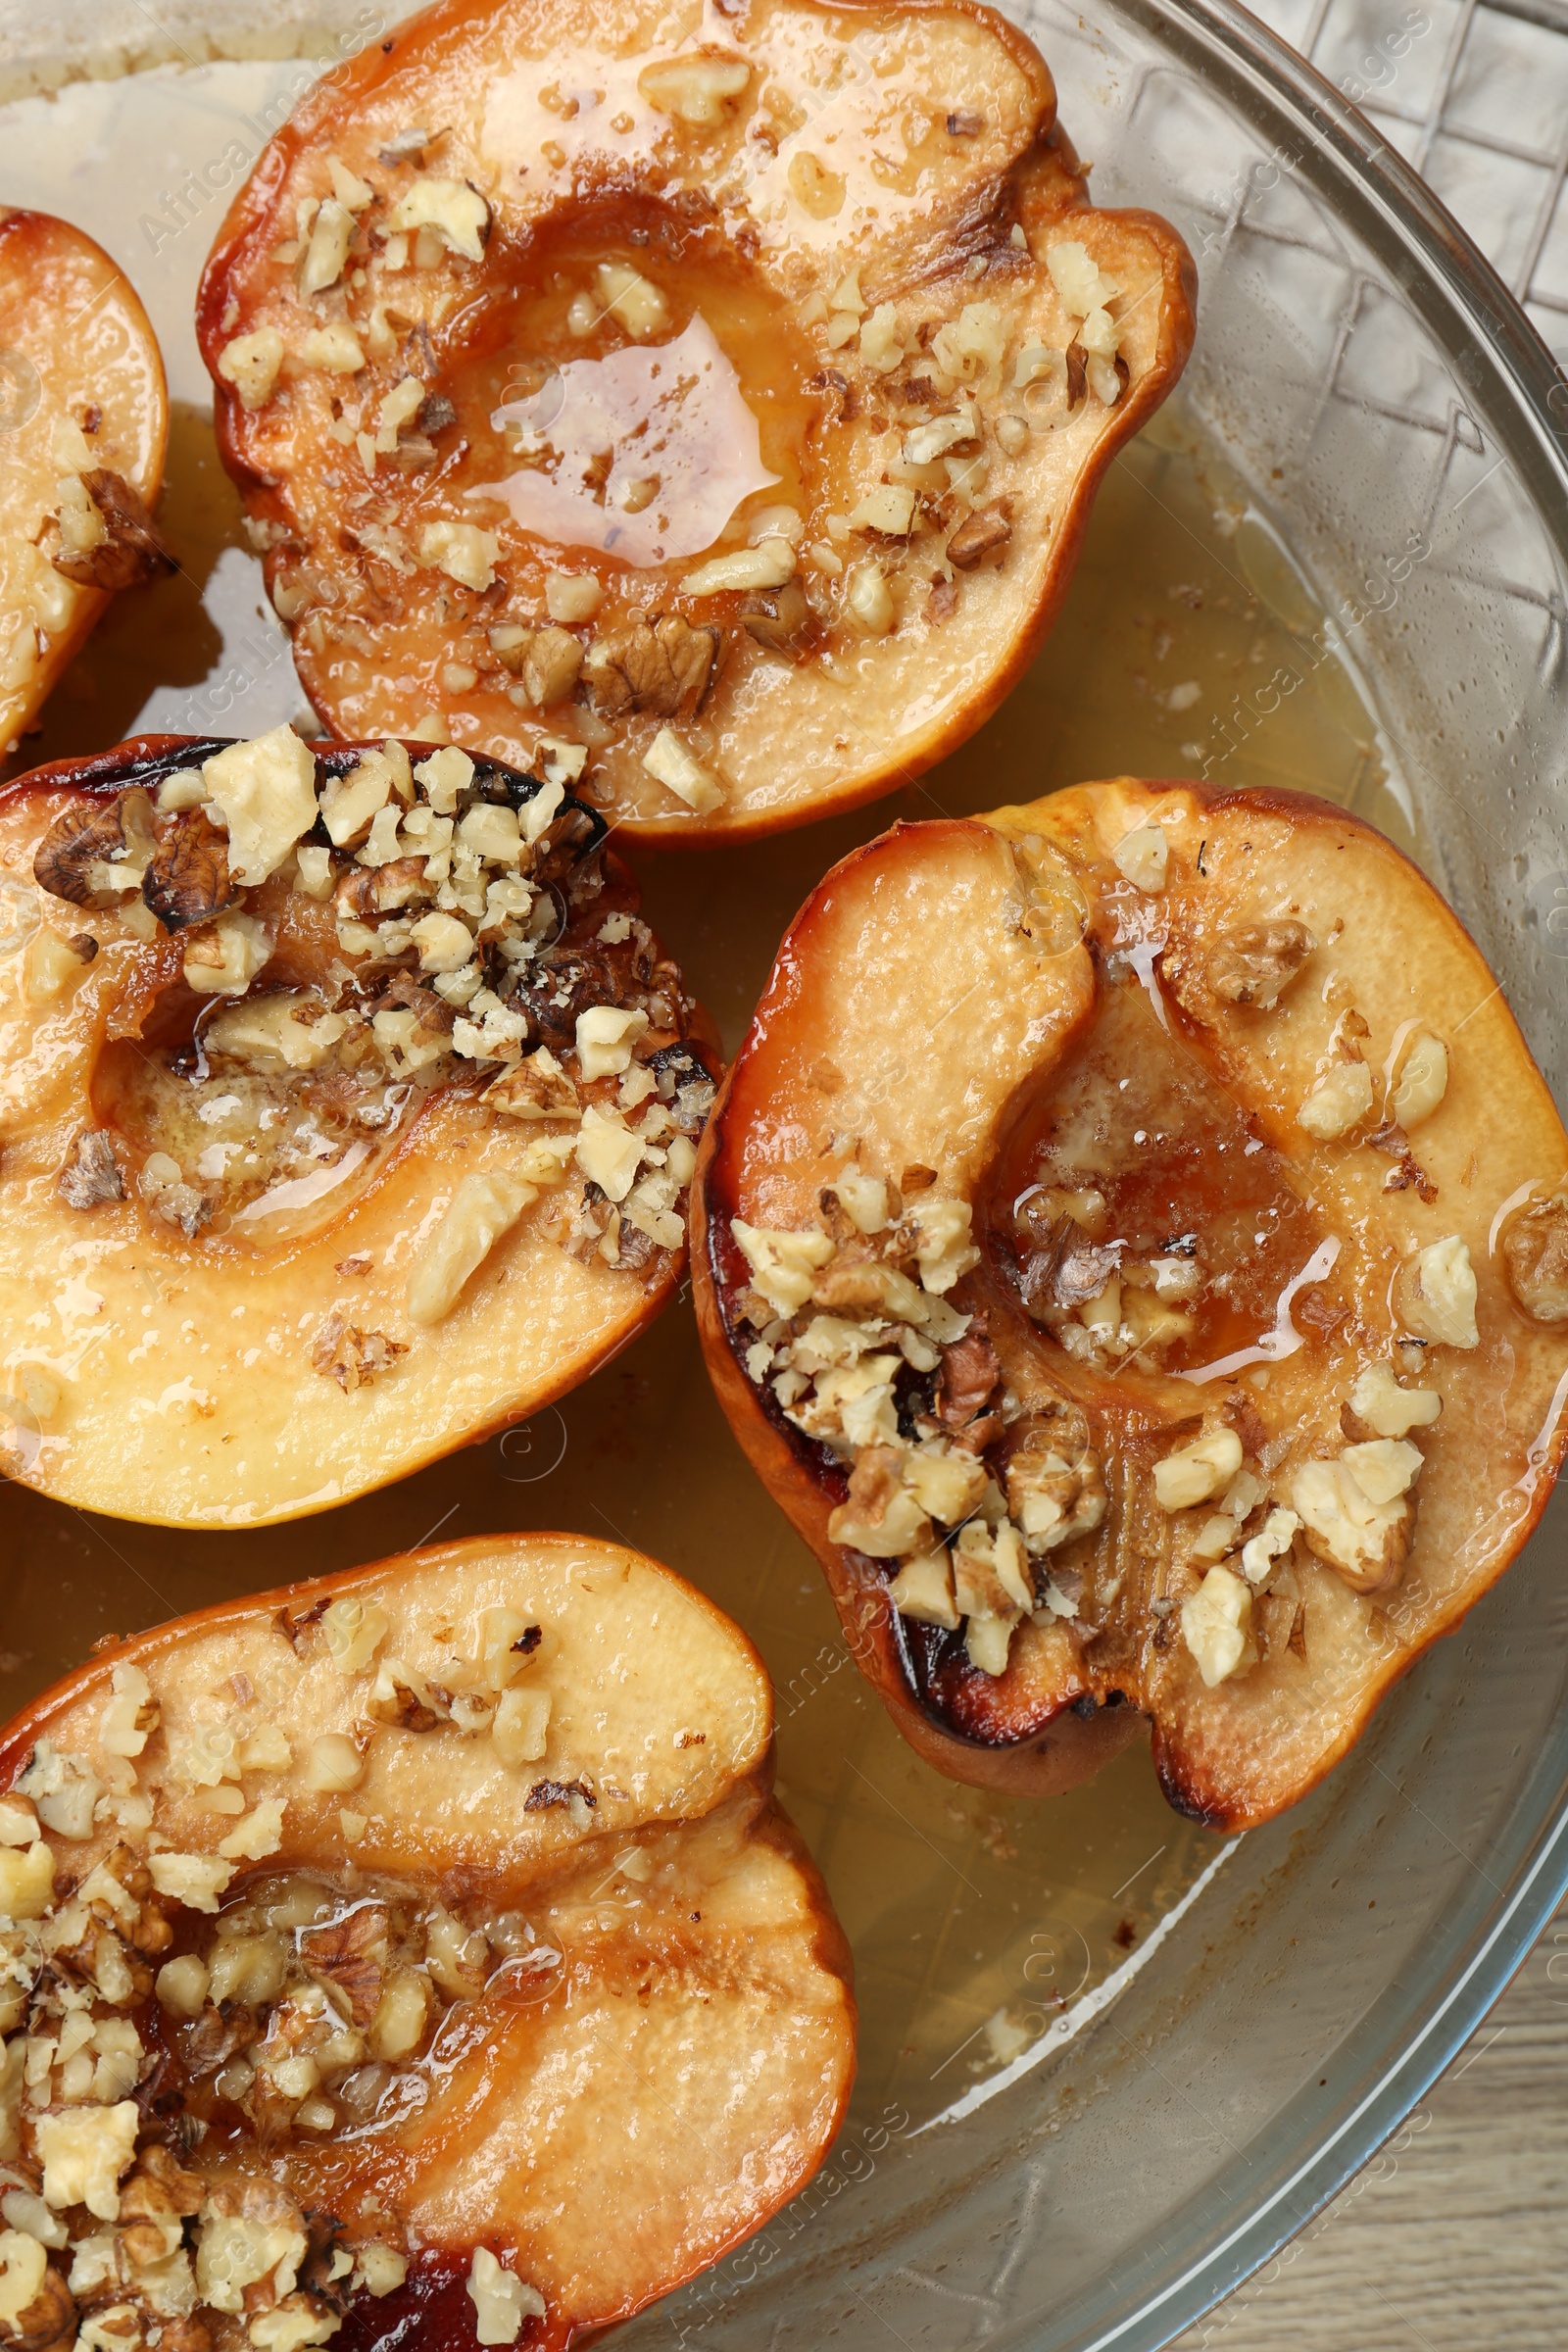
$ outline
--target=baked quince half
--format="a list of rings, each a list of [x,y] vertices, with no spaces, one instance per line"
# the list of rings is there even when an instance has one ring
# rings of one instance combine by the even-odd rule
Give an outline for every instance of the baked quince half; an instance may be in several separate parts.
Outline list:
[[[688,839],[767,832],[865,801],[930,764],[981,723],[1026,665],[1064,591],[1099,476],[1179,375],[1193,337],[1194,275],[1181,239],[1149,214],[1092,209],[1041,55],[1003,16],[969,3],[832,10],[804,0],[749,0],[712,12],[444,0],[329,78],[278,132],[229,215],[206,274],[198,316],[225,461],[240,485],[306,692],[339,735],[435,732],[527,765],[545,728],[590,749],[587,790],[626,829]]]
[[[670,1295],[684,1260],[684,1197],[714,1081],[710,1028],[643,921],[632,877],[604,846],[605,821],[568,791],[569,758],[529,776],[448,746],[311,747],[283,727],[246,744],[156,737],[32,773],[0,796],[0,871],[36,897],[40,920],[24,951],[0,966],[5,1044],[0,1058],[0,1325],[8,1335],[1,1433],[10,1474],[78,1506],[163,1523],[236,1527],[285,1519],[382,1485],[565,1392],[634,1335]]]
[[[97,244],[65,221],[34,212],[0,206],[0,755],[9,756],[116,591],[173,568],[149,514],[161,487],[168,427],[167,390],[161,353],[142,305],[121,270]]]
[[[15,2345],[144,2344],[190,2352],[295,2352],[330,2342],[564,2346],[670,2290],[757,2228],[817,2169],[844,2112],[855,2069],[849,1951],[814,1867],[771,1796],[771,1690],[751,1642],[706,1599],[646,1556],[601,1542],[546,1535],[476,1540],[210,1609],[135,1637],[54,1689],[0,1734],[1,2325]]]
[[[1415,868],[1368,826],[1312,798],[1121,779],[967,821],[900,825],[836,866],[797,917],[708,1130],[694,1196],[695,1291],[711,1374],[742,1446],[822,1562],[857,1656],[913,1745],[956,1780],[1042,1792],[1085,1777],[1150,1719],[1161,1784],[1179,1809],[1219,1827],[1255,1825],[1308,1790],[1351,1745],[1391,1682],[1503,1572],[1542,1511],[1561,1455],[1568,1353],[1568,1138],[1495,982],[1461,925]]]

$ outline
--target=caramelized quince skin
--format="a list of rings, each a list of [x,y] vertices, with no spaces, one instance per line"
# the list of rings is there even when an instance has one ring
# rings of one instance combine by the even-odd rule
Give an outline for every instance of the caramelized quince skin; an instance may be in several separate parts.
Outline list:
[[[1087,1776],[1147,1718],[1167,1795],[1217,1826],[1248,1827],[1298,1799],[1348,1751],[1391,1684],[1508,1567],[1544,1508],[1565,1441],[1555,1398],[1568,1362],[1552,1287],[1529,1271],[1560,1233],[1568,1138],[1520,1032],[1473,941],[1417,869],[1364,823],[1304,796],[1118,779],[966,822],[900,826],[835,867],[794,923],[705,1140],[694,1217],[695,1293],[710,1370],[738,1437],[821,1561],[858,1657],[912,1743],[956,1779],[1036,1790]],[[962,1591],[997,1630],[968,1651],[947,1570],[917,1526],[876,1559],[849,1537],[887,1507],[903,1444],[957,1444],[939,1417],[955,1366],[872,1450],[818,1441],[808,1374],[758,1333],[770,1319],[733,1231],[846,1233],[851,1256],[885,1248],[832,1224],[848,1148],[853,1175],[965,1206],[981,1259],[945,1299],[975,1320],[992,1353],[975,1440],[1035,1547],[1035,1609],[1008,1595],[1006,1547],[965,1529]],[[1417,1045],[1424,1076],[1408,1135],[1390,1111]],[[1326,1116],[1324,1075],[1349,1068],[1363,1080]],[[1021,1430],[1045,1466],[1028,1487],[1012,1464]],[[908,1614],[896,1618],[888,1581],[906,1552]],[[1208,1613],[1189,1606],[1212,1569]]]
[[[307,2232],[322,2212],[353,2261],[344,2341],[420,2314],[443,2341],[472,2342],[476,2296],[499,2257],[503,2339],[563,2347],[575,2331],[624,2318],[751,2232],[816,2169],[844,2111],[855,2065],[848,1951],[805,1850],[770,1797],[771,1691],[745,1636],[668,1571],[612,1544],[544,1535],[460,1544],[179,1619],[106,1653],[15,1720],[0,1742],[6,1831],[51,1856],[55,1891],[35,1905],[45,1945],[78,1935],[83,1896],[109,2043],[135,2042],[130,2074],[159,2073],[211,2127],[175,2181],[161,2148],[114,2151],[123,2222],[176,2190],[200,2282],[206,2235],[229,2213]],[[328,2318],[320,2272],[303,2262],[289,2310]],[[521,1739],[495,1729],[509,1693],[529,1694],[532,1729]],[[92,2231],[116,2227],[113,2180],[98,2184]],[[50,2082],[47,2114],[70,2117],[72,2091],[63,2075]]]
[[[765,833],[861,803],[927,767],[975,729],[1021,674],[1059,606],[1102,470],[1176,381],[1193,340],[1192,260],[1171,226],[1146,213],[1093,208],[1041,55],[1003,16],[969,4],[832,14],[795,0],[755,0],[694,54],[631,0],[597,14],[445,0],[315,92],[277,135],[227,219],[204,278],[199,320],[225,458],[270,547],[268,577],[308,695],[340,735],[417,730],[424,713],[524,764],[544,734],[583,734],[607,809],[630,832],[690,839]],[[373,472],[377,519],[348,534],[339,526]],[[427,153],[410,127],[440,123]]]

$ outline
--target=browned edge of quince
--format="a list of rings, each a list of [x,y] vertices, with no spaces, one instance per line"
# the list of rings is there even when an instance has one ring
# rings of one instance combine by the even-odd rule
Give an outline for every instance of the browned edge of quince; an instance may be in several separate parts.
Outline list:
[[[224,750],[235,738],[155,733],[130,738],[103,752],[62,759],[0,784],[0,806],[62,795],[108,800],[137,783],[155,786],[167,775]],[[457,1442],[460,1446],[475,1446],[565,1397],[633,1344],[678,1293],[687,1270],[685,1242],[671,1251],[623,1328],[600,1351],[563,1361],[558,1376],[509,1402]],[[436,1439],[381,1475],[348,1489],[338,1499],[346,1503],[411,1477],[456,1450],[452,1442]],[[719,1030],[705,1006],[693,1000],[688,1041],[715,1074],[723,1068]],[[358,1200],[398,1182],[418,1151],[417,1118]],[[137,992],[144,1014],[161,987],[179,976],[179,952],[172,941],[149,952],[155,965]],[[317,760],[345,775],[366,752],[379,751],[381,741],[359,743],[325,739],[311,745]],[[191,1524],[183,1515],[163,1513],[139,1495],[116,1512],[137,1523],[181,1528]],[[600,846],[609,878],[635,903],[641,898],[637,878],[614,852]],[[278,1526],[315,1514],[323,1506],[308,1500],[271,1512],[248,1525]],[[162,1228],[164,1248],[189,1265],[192,1250],[172,1228]],[[400,738],[414,760],[443,748]],[[18,1483],[51,1494],[49,1483],[14,1469]],[[276,1260],[285,1261],[301,1246],[286,1242],[276,1247]],[[602,845],[605,827],[599,811],[590,810]]]
[[[832,1541],[827,1524],[842,1495],[828,1488],[809,1443],[767,1412],[739,1359],[745,1336],[729,1315],[736,1250],[727,1233],[734,1200],[734,1163],[745,1144],[726,1134],[726,1121],[775,999],[786,1001],[808,955],[816,908],[848,872],[903,834],[991,830],[984,818],[901,821],[839,860],[810,894],[785,932],[771,974],[710,1112],[691,1189],[690,1235],[694,1304],[710,1379],[734,1434],[758,1474],[822,1568],[853,1656],[911,1746],[950,1779],[1013,1794],[1054,1795],[1091,1779],[1140,1735],[1150,1735],[1159,1787],[1174,1809],[1203,1827],[1228,1832],[1259,1826],[1311,1792],[1354,1747],[1389,1691],[1438,1641],[1453,1633],[1523,1549],[1546,1507],[1568,1449],[1568,1413],[1558,1413],[1532,1449],[1530,1505],[1487,1568],[1414,1642],[1394,1645],[1339,1739],[1318,1757],[1312,1777],[1272,1801],[1241,1806],[1174,1745],[1158,1716],[1147,1717],[1119,1690],[1083,1671],[1071,1690],[1011,1696],[1011,1671],[992,1688],[987,1738],[956,1730],[912,1688],[881,1567]],[[1239,808],[1327,821],[1415,876],[1481,974],[1491,982],[1491,968],[1459,916],[1404,852],[1365,820],[1318,795],[1267,786],[1238,789],[1196,778],[1121,779],[1148,793],[1184,792],[1217,813]],[[1519,1049],[1549,1102],[1545,1082],[1521,1033]],[[1019,807],[1004,805],[997,816],[1017,816]]]
[[[957,749],[996,711],[1034,662],[1071,584],[1098,489],[1112,461],[1166,400],[1187,366],[1197,331],[1198,271],[1193,255],[1171,222],[1144,208],[1099,208],[1090,199],[1086,169],[1056,117],[1056,91],[1047,61],[1023,29],[981,0],[906,0],[904,16],[957,14],[983,24],[1005,48],[1039,92],[1040,122],[1036,145],[1013,166],[1022,220],[1060,220],[1079,213],[1136,229],[1159,250],[1162,265],[1158,346],[1154,362],[1115,406],[1110,423],[1075,481],[1058,525],[1055,552],[1032,610],[994,667],[964,705],[914,749],[888,755],[825,787],[808,806],[745,815],[623,817],[619,824],[629,837],[683,846],[717,846],[763,837],[853,810],[911,782]],[[402,43],[494,15],[494,0],[436,0],[390,39],[371,43],[314,86],[269,142],[220,226],[197,295],[196,335],[214,384],[216,436],[222,463],[245,498],[273,484],[246,456],[246,414],[235,388],[217,373],[231,277],[276,238],[276,196],[297,157],[397,73]],[[834,15],[882,14],[881,0],[843,0]],[[586,199],[628,192],[612,173],[603,186],[577,190]],[[304,686],[324,726],[333,726],[326,698]]]
[[[816,2144],[792,2175],[726,2240],[678,2274],[658,2278],[638,2298],[608,2317],[616,2326],[699,2278],[753,2236],[815,2177],[845,2122],[856,2082],[858,2014],[854,1955],[818,1867],[799,1831],[774,1797],[776,1714],[771,1677],[751,1636],[705,1592],[660,1561],[618,1543],[549,1529],[522,1533],[515,1539],[531,1549],[591,1546],[608,1555],[622,1554],[653,1570],[710,1618],[740,1651],[766,1699],[758,1760],[731,1785],[750,1787],[762,1801],[750,1836],[787,1860],[804,1887],[814,1961],[843,1987],[845,2047],[833,2112]],[[88,1659],[38,1693],[0,1729],[0,1796],[11,1789],[55,1717],[97,1693],[108,1699],[114,1669],[173,1651],[190,1637],[271,1617],[285,1641],[318,1617],[327,1604],[376,1583],[508,1542],[504,1535],[423,1545],[360,1566],[210,1604],[123,1638],[101,1638]],[[350,2305],[331,2340],[334,2352],[365,2352],[414,2331],[425,2352],[475,2352],[474,2310],[467,2291],[466,2254],[431,2248],[393,2293]],[[543,2322],[523,2321],[521,2352],[570,2352],[570,2346],[600,2339],[604,2323],[589,2322],[586,2331],[573,2314],[552,2311]],[[388,2136],[387,2169],[396,2178],[397,2142]]]

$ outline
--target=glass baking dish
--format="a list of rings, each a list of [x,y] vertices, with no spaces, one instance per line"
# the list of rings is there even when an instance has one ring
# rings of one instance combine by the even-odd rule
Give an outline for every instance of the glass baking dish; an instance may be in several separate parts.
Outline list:
[[[1226,1842],[1165,1812],[1141,1750],[1069,1798],[1032,1807],[948,1787],[904,1750],[850,1668],[813,1566],[742,1464],[712,1404],[684,1304],[561,1408],[382,1494],[276,1534],[187,1535],[79,1517],[11,1489],[0,1698],[16,1705],[108,1632],[435,1537],[511,1526],[603,1526],[672,1561],[742,1618],[779,1686],[781,1789],[819,1856],[857,1950],[863,2023],[862,2078],[847,2132],[817,2182],[743,2250],[622,2331],[627,2347],[712,2341],[741,2352],[894,2341],[935,2352],[987,2343],[1059,2352],[1164,2344],[1294,2233],[1399,2123],[1509,1979],[1568,1885],[1568,1588],[1563,1502],[1496,1592],[1408,1676],[1345,1767],[1286,1819]],[[1118,769],[1306,785],[1372,816],[1422,860],[1479,938],[1560,1099],[1568,1060],[1568,851],[1562,844],[1568,390],[1520,312],[1451,221],[1349,107],[1243,10],[1215,0],[1014,5],[1047,56],[1099,202],[1149,205],[1183,229],[1201,277],[1199,346],[1177,399],[1110,475],[1056,636],[1012,700],[963,753],[877,809],[751,850],[644,860],[650,909],[734,1043],[793,906],[833,858],[897,815],[964,811]],[[166,514],[183,575],[114,612],[15,765],[104,744],[137,723],[252,733],[304,708],[211,445],[188,308],[228,187],[320,66],[380,35],[401,11],[319,0],[62,0],[53,11],[0,14],[1,196],[79,220],[131,273],[164,339],[178,408]],[[1415,9],[1385,42],[1390,73],[1438,34]]]

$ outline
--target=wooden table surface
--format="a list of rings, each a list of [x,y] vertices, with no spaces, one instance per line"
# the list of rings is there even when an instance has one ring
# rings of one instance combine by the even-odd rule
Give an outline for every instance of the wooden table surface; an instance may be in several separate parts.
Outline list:
[[[1178,2341],[1177,2352],[1223,2346],[1225,2352],[1563,2352],[1568,2345],[1568,1907],[1566,1902],[1506,1994],[1398,2135],[1278,2259]]]

